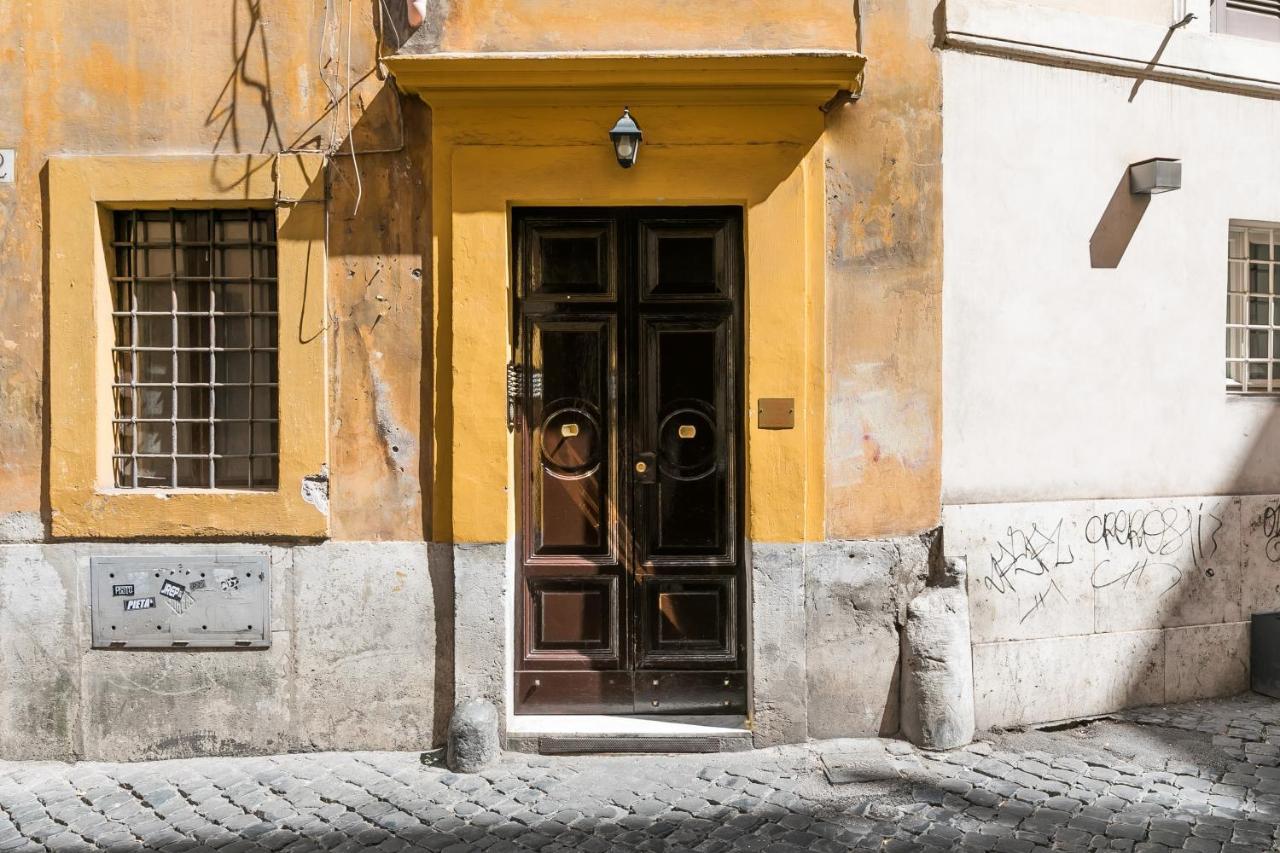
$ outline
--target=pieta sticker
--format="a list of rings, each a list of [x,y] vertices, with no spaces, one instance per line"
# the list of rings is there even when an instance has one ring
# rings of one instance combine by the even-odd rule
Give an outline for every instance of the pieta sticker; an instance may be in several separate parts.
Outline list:
[[[136,611],[155,608],[156,604],[155,597],[144,597],[142,598],[137,598],[125,601],[124,606],[125,611]]]

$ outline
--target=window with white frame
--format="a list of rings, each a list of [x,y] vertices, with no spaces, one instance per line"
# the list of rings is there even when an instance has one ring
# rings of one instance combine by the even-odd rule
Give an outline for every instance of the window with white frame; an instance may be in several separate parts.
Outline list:
[[[273,209],[189,209],[115,211],[114,216],[112,288],[114,329],[113,364],[113,477],[116,488],[191,489],[276,489],[278,482],[278,409],[276,223]]]
[[[1280,393],[1280,223],[1265,223],[1233,221],[1230,225],[1228,247],[1228,282],[1226,328],[1226,383],[1228,391],[1243,394]]]
[[[1274,41],[1280,41],[1280,0],[1212,0],[1211,25],[1212,31]]]

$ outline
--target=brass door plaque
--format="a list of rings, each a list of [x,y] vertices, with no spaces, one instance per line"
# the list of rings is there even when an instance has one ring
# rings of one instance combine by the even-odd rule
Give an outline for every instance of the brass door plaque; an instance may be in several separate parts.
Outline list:
[[[758,428],[776,430],[793,429],[795,425],[795,407],[794,398],[759,398],[757,408],[757,422]]]
[[[681,425],[678,430],[679,439],[693,439],[696,435],[696,427],[692,425]]]

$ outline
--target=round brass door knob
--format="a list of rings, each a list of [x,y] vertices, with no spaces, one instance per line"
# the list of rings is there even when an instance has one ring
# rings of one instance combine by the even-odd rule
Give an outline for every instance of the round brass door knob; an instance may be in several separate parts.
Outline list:
[[[644,474],[647,470],[647,466],[646,462],[642,461],[635,462],[635,470],[637,473]]]

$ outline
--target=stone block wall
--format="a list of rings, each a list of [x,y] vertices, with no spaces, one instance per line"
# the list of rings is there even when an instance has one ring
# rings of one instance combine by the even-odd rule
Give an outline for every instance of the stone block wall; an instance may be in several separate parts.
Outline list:
[[[945,554],[967,557],[977,719],[979,727],[1040,723],[1106,713],[1128,707],[1230,695],[1249,688],[1248,620],[1252,614],[1280,608],[1280,499],[1272,495],[957,505],[944,507]]]
[[[27,544],[0,545],[0,759],[125,760],[335,749],[424,749],[441,740],[452,703],[452,574],[447,558],[425,543],[348,542],[306,546]],[[269,554],[272,567],[271,647],[266,650],[152,651],[90,650],[89,561],[95,554],[213,554]]]

